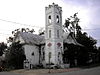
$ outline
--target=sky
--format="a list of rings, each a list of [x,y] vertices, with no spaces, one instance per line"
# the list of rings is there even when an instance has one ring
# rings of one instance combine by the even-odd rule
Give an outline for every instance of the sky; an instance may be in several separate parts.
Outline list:
[[[11,32],[16,29],[21,28],[28,28],[33,29],[31,28],[35,29],[36,33],[38,33],[38,31],[41,27],[44,28],[45,26],[45,7],[54,2],[55,3],[62,7],[63,12],[62,15],[63,25],[65,20],[65,19],[71,16],[75,13],[78,12],[78,16],[80,19],[80,25],[82,28],[84,33],[85,32],[86,32],[91,36],[96,39],[97,39],[98,44],[96,45],[100,46],[100,20],[99,22],[100,18],[100,0],[0,0],[0,42],[4,41],[5,43],[6,41],[6,40],[10,35],[11,37]]]

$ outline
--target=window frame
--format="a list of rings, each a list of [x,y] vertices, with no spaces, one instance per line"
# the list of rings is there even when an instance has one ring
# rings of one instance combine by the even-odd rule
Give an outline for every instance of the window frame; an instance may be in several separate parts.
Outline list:
[[[51,30],[49,30],[49,38],[51,38]]]

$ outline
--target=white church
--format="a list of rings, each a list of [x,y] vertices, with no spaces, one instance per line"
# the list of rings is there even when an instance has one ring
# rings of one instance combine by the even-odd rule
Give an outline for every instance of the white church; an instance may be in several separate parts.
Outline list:
[[[65,45],[62,44],[66,43],[69,44],[73,44],[77,45],[80,43],[76,43],[78,42],[73,38],[75,37],[70,36],[70,33],[69,32],[65,32],[63,29],[62,24],[62,8],[56,4],[52,3],[54,4],[47,6],[49,7],[45,7],[45,34],[43,35],[39,35],[31,33],[23,32],[21,32],[17,33],[17,34],[14,39],[14,42],[20,41],[21,44],[25,44],[23,46],[26,57],[26,60],[24,62],[25,65],[27,61],[29,65],[33,66],[42,64],[44,67],[48,67],[49,64],[52,64],[49,66],[58,66],[62,68],[64,67],[63,59],[63,55],[65,48],[67,49],[68,48],[63,46]]]

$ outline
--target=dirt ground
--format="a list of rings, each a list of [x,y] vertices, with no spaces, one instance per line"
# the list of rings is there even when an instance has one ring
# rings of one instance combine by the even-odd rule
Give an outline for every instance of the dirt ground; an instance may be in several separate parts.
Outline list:
[[[46,74],[50,72],[51,73],[58,73],[67,72],[80,70],[80,68],[70,68],[68,69],[30,69],[32,70],[24,69],[16,70],[10,71],[10,72],[22,74],[27,75],[35,75]]]

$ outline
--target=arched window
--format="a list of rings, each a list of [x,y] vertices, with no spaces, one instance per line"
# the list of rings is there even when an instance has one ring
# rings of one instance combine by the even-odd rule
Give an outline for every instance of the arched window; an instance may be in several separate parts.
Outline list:
[[[48,18],[48,23],[51,23],[51,15],[49,15]]]
[[[58,59],[60,65],[61,63],[61,59],[60,61],[61,57],[61,53],[59,51],[58,54]]]
[[[53,53],[49,52],[49,58],[51,58],[52,54]]]
[[[60,56],[60,52],[58,52],[58,59]]]
[[[51,30],[49,30],[49,38],[51,38]]]
[[[34,52],[32,52],[32,56],[34,56]]]
[[[57,30],[57,38],[59,38],[59,30]]]
[[[56,23],[59,23],[59,16],[57,14],[56,19]]]
[[[41,60],[45,60],[45,52],[43,52],[43,59]]]

